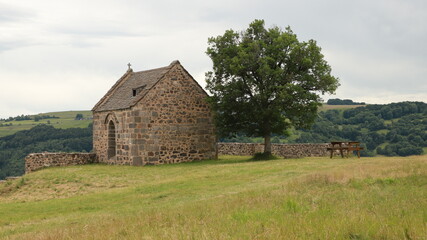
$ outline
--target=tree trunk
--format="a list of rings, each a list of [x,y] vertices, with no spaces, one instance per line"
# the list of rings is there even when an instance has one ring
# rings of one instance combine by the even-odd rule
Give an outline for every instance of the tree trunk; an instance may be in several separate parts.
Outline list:
[[[264,154],[267,155],[271,155],[272,151],[271,150],[271,135],[269,134],[265,136],[264,137]]]

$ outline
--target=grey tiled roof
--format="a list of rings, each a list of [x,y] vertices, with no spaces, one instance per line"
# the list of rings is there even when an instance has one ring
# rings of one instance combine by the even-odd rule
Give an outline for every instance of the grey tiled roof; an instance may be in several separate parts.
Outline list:
[[[174,61],[168,66],[160,68],[138,72],[134,72],[130,69],[119,79],[107,93],[94,107],[91,111],[104,111],[124,109],[130,108],[136,104],[172,67],[175,64],[179,64],[179,61]],[[136,96],[133,96],[134,89],[137,93]]]

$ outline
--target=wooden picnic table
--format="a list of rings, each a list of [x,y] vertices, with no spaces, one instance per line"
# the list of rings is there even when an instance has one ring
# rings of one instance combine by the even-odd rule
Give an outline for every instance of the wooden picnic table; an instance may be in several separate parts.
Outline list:
[[[360,147],[360,142],[350,141],[345,142],[341,141],[333,141],[329,144],[331,144],[331,147],[328,147],[327,150],[330,151],[330,158],[332,158],[335,151],[339,151],[342,158],[344,158],[344,151],[346,151],[346,156],[348,159],[350,151],[351,152],[356,151],[357,153],[358,158],[360,158],[360,150],[363,150],[363,147]]]

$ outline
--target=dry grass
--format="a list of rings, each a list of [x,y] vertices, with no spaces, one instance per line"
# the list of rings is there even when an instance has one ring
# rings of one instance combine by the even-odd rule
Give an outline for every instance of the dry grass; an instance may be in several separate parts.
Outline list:
[[[390,158],[371,158],[376,160],[374,161],[368,161],[358,162],[344,166],[341,166],[337,169],[329,169],[323,172],[319,171],[319,172],[309,174],[302,177],[302,182],[309,183],[316,182],[337,183],[344,184],[354,180],[369,179],[398,178],[402,178],[415,175],[427,175],[427,171],[426,162],[427,158],[422,156],[413,156],[405,158],[400,157]],[[294,181],[301,181],[300,177]]]
[[[353,158],[349,159],[309,158],[252,162],[243,157],[224,157],[220,161],[139,168],[133,167],[93,165],[42,170],[26,176],[20,187],[3,194],[0,200],[0,238],[13,239],[427,239],[427,158],[423,156],[401,158]],[[15,180],[9,186],[17,184],[20,180]]]

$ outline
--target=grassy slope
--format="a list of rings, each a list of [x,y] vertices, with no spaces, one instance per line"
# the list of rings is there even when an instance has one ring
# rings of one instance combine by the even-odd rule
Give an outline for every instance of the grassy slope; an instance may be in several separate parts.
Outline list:
[[[194,163],[143,167],[94,165],[44,169],[28,175],[23,178],[0,184],[0,238],[17,239],[203,239],[400,239],[425,239],[427,234],[427,160],[425,156],[398,158],[315,158],[293,159],[254,162],[245,157],[224,156],[219,160]]]
[[[65,111],[63,112],[55,112],[39,114],[37,115],[47,115],[59,117],[58,119],[43,119],[37,122],[33,120],[18,121],[14,121],[8,122],[0,121],[1,124],[7,124],[12,123],[12,126],[4,126],[0,127],[0,137],[10,135],[22,130],[27,130],[33,127],[38,124],[47,124],[50,120],[50,124],[56,128],[84,128],[88,126],[88,124],[92,122],[92,120],[74,120],[75,116],[79,113],[83,114],[83,118],[92,118],[92,111]]]

